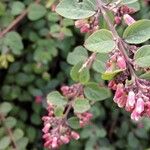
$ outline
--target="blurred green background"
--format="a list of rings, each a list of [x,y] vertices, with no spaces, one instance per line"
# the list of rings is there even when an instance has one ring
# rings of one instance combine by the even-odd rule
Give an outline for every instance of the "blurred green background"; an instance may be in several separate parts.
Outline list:
[[[0,0],[0,31],[2,31],[10,25],[13,20],[28,9],[28,13],[24,16],[20,22],[13,26],[12,30],[0,38],[0,150],[13,150],[13,144],[10,140],[7,129],[11,129],[13,138],[17,146],[18,150],[44,150],[42,139],[42,124],[41,117],[47,112],[45,111],[46,103],[45,96],[51,91],[55,89],[59,89],[61,85],[72,83],[69,73],[71,67],[67,62],[67,55],[76,47],[83,44],[84,42],[85,35],[81,35],[78,30],[74,28],[74,21],[67,19],[65,19],[55,13],[54,11],[55,5],[59,2],[56,0],[42,0],[38,6],[34,0],[22,0],[18,1],[12,0]],[[101,102],[93,107],[91,111],[94,113],[93,124],[79,131],[81,134],[81,139],[78,141],[73,141],[68,145],[61,148],[61,150],[143,150],[147,150],[150,146],[150,120],[146,118],[135,124],[131,120],[129,114],[117,107],[110,98],[109,100]],[[137,19],[146,18],[150,19],[150,5],[146,4],[144,0],[140,0],[138,5],[136,2],[136,7],[141,7],[140,11],[133,16]],[[125,26],[117,27],[119,33],[121,34]],[[95,80],[100,80],[98,74],[94,73]]]

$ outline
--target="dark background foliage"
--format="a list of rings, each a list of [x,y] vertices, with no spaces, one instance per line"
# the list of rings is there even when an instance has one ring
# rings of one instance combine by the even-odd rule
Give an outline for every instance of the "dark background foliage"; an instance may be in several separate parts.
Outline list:
[[[76,46],[84,44],[84,35],[81,35],[78,30],[74,28],[74,22],[71,20],[65,19],[56,14],[53,10],[54,5],[58,0],[42,0],[38,8],[33,0],[22,0],[18,1],[12,0],[0,0],[0,31],[2,31],[8,27],[12,22],[28,8],[28,12],[16,25],[11,28],[11,32],[4,35],[0,38],[0,111],[4,117],[0,123],[0,150],[12,150],[13,144],[10,140],[5,128],[10,129],[13,134],[13,136],[19,150],[43,150],[42,135],[41,128],[42,130],[42,124],[41,117],[46,113],[45,108],[46,104],[45,99],[47,93],[55,89],[59,89],[62,84],[71,84],[72,82],[70,78],[69,71],[71,67],[66,61],[68,53],[73,50]],[[121,110],[112,102],[112,98],[109,99],[94,106],[91,111],[94,113],[93,124],[79,131],[81,134],[81,139],[78,141],[73,141],[68,145],[63,147],[62,150],[111,150],[120,149],[135,150],[133,149],[142,150],[147,150],[150,146],[150,119],[145,118],[140,122],[136,124],[131,121],[129,116],[125,111]],[[135,18],[150,18],[149,6],[144,3],[144,0],[140,0],[141,10],[135,14]],[[38,103],[35,98],[42,97],[42,102]],[[123,29],[123,25],[117,30],[121,33]],[[95,73],[95,78],[98,78]]]

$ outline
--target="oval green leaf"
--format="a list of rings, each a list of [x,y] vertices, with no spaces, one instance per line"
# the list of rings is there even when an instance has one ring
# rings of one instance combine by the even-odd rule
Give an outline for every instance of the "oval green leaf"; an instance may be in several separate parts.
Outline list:
[[[92,16],[96,13],[95,8],[95,0],[84,0],[81,2],[76,1],[78,0],[62,0],[57,6],[56,8],[56,12],[62,16],[66,18],[73,19],[80,19],[87,18]]]
[[[102,30],[99,30],[95,32],[90,36],[89,36],[85,42],[84,46],[90,51],[94,52],[103,53],[108,53],[112,51],[115,47],[116,44],[114,40],[113,41],[113,36],[111,32],[105,29],[100,29]]]
[[[79,129],[80,127],[79,120],[80,119],[76,117],[72,117],[70,118],[69,118],[67,122],[68,122],[69,126],[73,129]]]
[[[50,104],[60,107],[58,106],[63,106],[67,104],[67,102],[65,98],[58,92],[56,91],[52,91],[54,92],[49,93],[47,97],[47,103],[51,103]]]
[[[142,20],[136,21],[136,22],[126,28],[124,32],[123,37],[127,43],[134,44],[139,44],[144,42],[150,39],[150,20],[144,19]]]
[[[88,100],[86,99],[81,99],[77,98],[74,103],[73,106],[75,113],[83,113],[89,110],[90,109],[90,105]]]
[[[94,83],[90,83],[86,85],[84,89],[84,93],[87,99],[91,100],[92,101],[101,101],[110,97],[111,95],[110,90],[109,89],[104,87],[100,87],[98,84]]]
[[[136,52],[134,57],[135,61],[135,63],[139,66],[144,68],[145,67],[150,67],[150,45],[146,45],[144,46],[143,46],[136,51],[138,52]]]

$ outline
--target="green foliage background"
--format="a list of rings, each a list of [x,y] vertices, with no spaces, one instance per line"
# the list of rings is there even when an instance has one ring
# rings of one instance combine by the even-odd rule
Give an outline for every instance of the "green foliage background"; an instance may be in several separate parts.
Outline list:
[[[42,131],[41,133],[42,126],[41,117],[46,113],[45,108],[46,104],[45,100],[46,94],[55,89],[59,89],[60,86],[64,84],[70,84],[73,82],[70,78],[69,73],[71,66],[67,64],[66,59],[70,64],[71,60],[67,56],[74,48],[84,43],[84,35],[81,35],[78,30],[74,28],[74,22],[71,20],[62,18],[49,8],[58,0],[42,0],[38,5],[32,0],[22,0],[18,1],[12,0],[0,0],[0,31],[2,31],[9,26],[14,19],[21,14],[28,8],[27,16],[25,17],[4,36],[0,40],[0,111],[5,117],[5,126],[12,129],[13,135],[19,150],[44,150],[42,143]],[[116,107],[111,98],[91,108],[94,116],[92,125],[79,131],[81,134],[81,139],[61,148],[63,150],[117,150],[135,150],[133,149],[142,150],[147,150],[150,146],[150,119],[145,118],[137,124],[133,123],[130,119],[129,114]],[[4,127],[4,123],[0,122],[0,150],[12,150],[12,145]],[[142,0],[140,1],[141,11],[135,14],[135,18],[150,18],[150,12],[149,10],[150,6],[146,5]],[[35,103],[35,96],[42,96],[43,99],[41,104]],[[93,77],[101,82],[98,75],[94,73]],[[117,29],[121,34],[124,28],[123,26]]]

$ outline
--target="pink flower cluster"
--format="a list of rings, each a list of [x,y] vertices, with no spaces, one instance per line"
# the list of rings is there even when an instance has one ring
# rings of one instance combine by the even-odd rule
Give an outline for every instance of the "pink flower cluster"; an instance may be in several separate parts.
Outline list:
[[[81,34],[82,33],[86,33],[95,31],[99,28],[98,23],[98,21],[96,17],[94,17],[89,20],[83,19],[75,21],[75,27],[80,29]]]
[[[127,25],[132,25],[130,24],[134,23],[134,19],[128,14],[132,14],[135,13],[135,10],[131,8],[127,7],[129,6],[124,5],[118,8],[114,8],[113,10],[115,14],[115,16],[114,20],[115,24],[119,25],[121,23],[122,19],[122,16],[124,20]]]
[[[126,111],[131,112],[131,119],[135,120],[133,121],[137,121],[143,116],[145,116],[150,117],[150,94],[146,92],[150,92],[150,88],[149,85],[145,84],[145,81],[139,80],[136,82],[131,83],[133,84],[127,84],[126,82],[125,86],[123,83],[116,83],[115,80],[113,80],[109,82],[109,88],[110,88],[116,91],[115,94],[114,98],[114,102],[117,103],[118,106],[122,108],[124,107]]]
[[[72,139],[78,140],[80,137],[78,133],[76,132],[71,130],[68,126],[65,119],[63,118],[59,118],[54,115],[54,107],[51,105],[49,105],[47,109],[48,111],[48,115],[43,117],[42,119],[44,122],[44,128],[42,130],[44,134],[43,136],[44,142],[44,146],[49,149],[55,149],[60,147],[61,145],[69,143]]]
[[[83,95],[83,86],[80,84],[74,84],[70,86],[67,86],[65,85],[61,87],[61,91],[63,95],[64,96],[68,98],[73,98],[78,96],[79,98],[79,96],[82,97]]]
[[[80,113],[76,114],[79,119],[80,127],[83,127],[89,124],[90,124],[90,120],[91,120],[93,116],[94,115],[89,112],[85,112],[80,114],[78,114]]]

